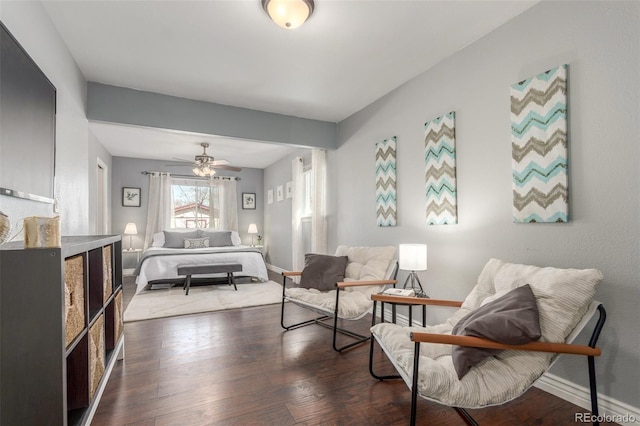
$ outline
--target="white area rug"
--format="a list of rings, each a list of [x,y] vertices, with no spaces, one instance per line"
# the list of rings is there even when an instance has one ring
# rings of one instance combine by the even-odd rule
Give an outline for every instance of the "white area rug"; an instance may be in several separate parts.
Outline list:
[[[188,297],[184,292],[181,286],[173,287],[169,289],[151,290],[144,291],[134,296],[128,306],[124,314],[124,322],[136,321],[157,318],[231,309],[280,303],[282,298],[282,286],[274,281],[270,281],[262,283],[247,283],[237,284],[237,291],[228,285],[191,286]]]

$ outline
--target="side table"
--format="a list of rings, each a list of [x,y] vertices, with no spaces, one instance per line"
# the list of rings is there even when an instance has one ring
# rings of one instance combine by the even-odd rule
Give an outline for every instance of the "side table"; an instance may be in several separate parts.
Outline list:
[[[124,255],[131,254],[135,254],[136,256],[136,263],[134,268],[130,269],[123,269],[123,274],[126,275],[133,275],[133,273],[139,262],[140,262],[141,254],[143,250],[141,249],[122,249],[123,257],[124,258]],[[124,259],[123,260],[123,265],[124,263]]]
[[[140,257],[142,250],[143,249],[123,249],[123,254],[127,254],[134,253],[136,254],[136,264],[140,261]]]
[[[376,318],[375,314],[377,306],[377,302],[381,302],[381,322],[385,322],[385,317],[384,304],[387,303],[391,304],[394,308],[392,312],[392,322],[396,323],[396,315],[395,306],[409,306],[409,326],[413,326],[412,311],[412,306],[421,305],[422,309],[422,323],[423,327],[426,326],[426,303],[421,303],[421,301],[429,300],[429,297],[419,297],[413,296],[409,297],[405,296],[397,296],[378,293],[370,296],[374,303],[373,306],[372,326],[375,325]]]

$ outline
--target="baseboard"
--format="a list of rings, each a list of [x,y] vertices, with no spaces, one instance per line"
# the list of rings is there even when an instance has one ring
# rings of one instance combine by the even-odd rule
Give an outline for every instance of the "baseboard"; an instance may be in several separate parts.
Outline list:
[[[273,265],[267,263],[266,265],[268,270],[281,274],[282,272],[286,272],[288,270],[283,269]]]
[[[537,381],[534,386],[551,394],[581,407],[585,409],[585,413],[589,413],[591,405],[590,400],[590,392],[588,388],[576,384],[553,374],[547,373]],[[598,396],[599,413],[602,420],[610,421],[627,426],[640,426],[640,409],[607,396],[599,393]]]
[[[591,407],[590,392],[588,388],[581,386],[553,374],[547,373],[540,378],[534,385],[536,387],[555,396],[585,409],[585,417],[590,413]],[[598,393],[599,414],[601,418],[601,422],[605,421],[614,422],[626,426],[640,426],[640,408],[622,402],[615,399]],[[403,314],[396,314],[396,323],[400,325],[407,326],[409,322],[407,316]],[[422,325],[417,319],[413,320],[414,325],[418,326]],[[384,314],[390,319],[390,311]],[[578,419],[575,423],[583,423]]]

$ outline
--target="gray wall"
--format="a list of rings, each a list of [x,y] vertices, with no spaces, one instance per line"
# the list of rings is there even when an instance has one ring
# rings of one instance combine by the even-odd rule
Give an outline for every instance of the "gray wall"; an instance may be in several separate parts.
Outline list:
[[[167,161],[148,160],[120,157],[113,157],[112,166],[112,187],[111,191],[112,203],[112,233],[121,234],[128,222],[134,222],[138,230],[138,235],[132,237],[133,248],[142,248],[144,241],[144,236],[148,203],[149,176],[143,175],[141,171],[159,171],[177,174],[192,175],[192,166],[167,166]],[[260,233],[263,229],[263,215],[264,195],[262,190],[263,186],[263,169],[243,168],[242,172],[220,171],[219,176],[234,176],[242,178],[237,182],[238,202],[238,216],[239,234],[244,244],[250,244],[251,236],[246,232],[250,223],[256,223]],[[141,207],[122,207],[122,187],[141,187]],[[256,193],[256,210],[242,210],[241,205],[241,192],[251,192]],[[126,255],[123,259],[123,268],[128,269],[133,268],[135,257]],[[123,236],[123,248],[129,248],[129,236]]]
[[[427,242],[429,249],[429,269],[420,275],[428,293],[435,298],[462,298],[469,292],[486,261],[493,256],[515,262],[548,266],[601,269],[605,277],[596,294],[610,312],[601,341],[603,356],[597,360],[598,386],[601,393],[637,407],[640,400],[640,335],[638,331],[640,298],[638,164],[640,45],[639,2],[542,2],[521,15],[339,124],[339,150],[329,153],[330,168],[334,180],[331,188],[334,216],[330,223],[332,250],[337,243],[371,245]],[[570,224],[512,224],[510,121],[509,85],[563,63],[569,64],[569,126]],[[423,142],[424,122],[455,109],[459,225],[427,227],[425,219]],[[398,137],[397,155],[398,227],[380,228],[375,226],[374,143],[394,135]],[[586,387],[587,383],[586,360],[565,357],[552,369],[555,374]],[[431,322],[444,314],[433,312]]]
[[[51,81],[57,90],[56,145],[56,177],[55,192],[59,201],[60,209],[59,213],[54,212],[52,205],[43,203],[0,196],[0,210],[8,215],[15,230],[22,226],[22,218],[29,216],[60,216],[62,234],[67,235],[90,234],[88,202],[89,195],[88,166],[88,123],[85,116],[86,82],[66,46],[62,41],[40,2],[22,2],[0,1],[0,19]],[[29,162],[25,158],[24,169],[28,174]],[[21,232],[16,239],[22,239]]]
[[[182,98],[91,82],[88,84],[87,117],[91,120],[196,132],[256,140],[332,149],[336,148],[336,123],[302,118]]]
[[[286,157],[268,167],[264,171],[264,241],[267,263],[281,269],[291,270],[292,266],[292,199],[286,199],[286,193],[283,201],[277,201],[276,188],[281,184],[286,191],[286,183],[292,180],[292,160],[297,156],[308,154],[309,150],[302,149]],[[267,204],[267,192],[271,189],[275,195],[273,204]]]

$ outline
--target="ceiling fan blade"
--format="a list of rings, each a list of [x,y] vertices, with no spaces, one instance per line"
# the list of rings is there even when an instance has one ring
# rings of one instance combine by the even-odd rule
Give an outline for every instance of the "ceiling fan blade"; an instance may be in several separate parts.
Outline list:
[[[222,159],[218,160],[214,160],[214,161],[209,164],[211,164],[215,166],[224,165],[228,165],[231,163],[227,160]]]
[[[242,171],[242,168],[238,167],[231,166],[227,165],[215,165],[214,168],[217,169],[233,171],[240,172],[238,171]]]

